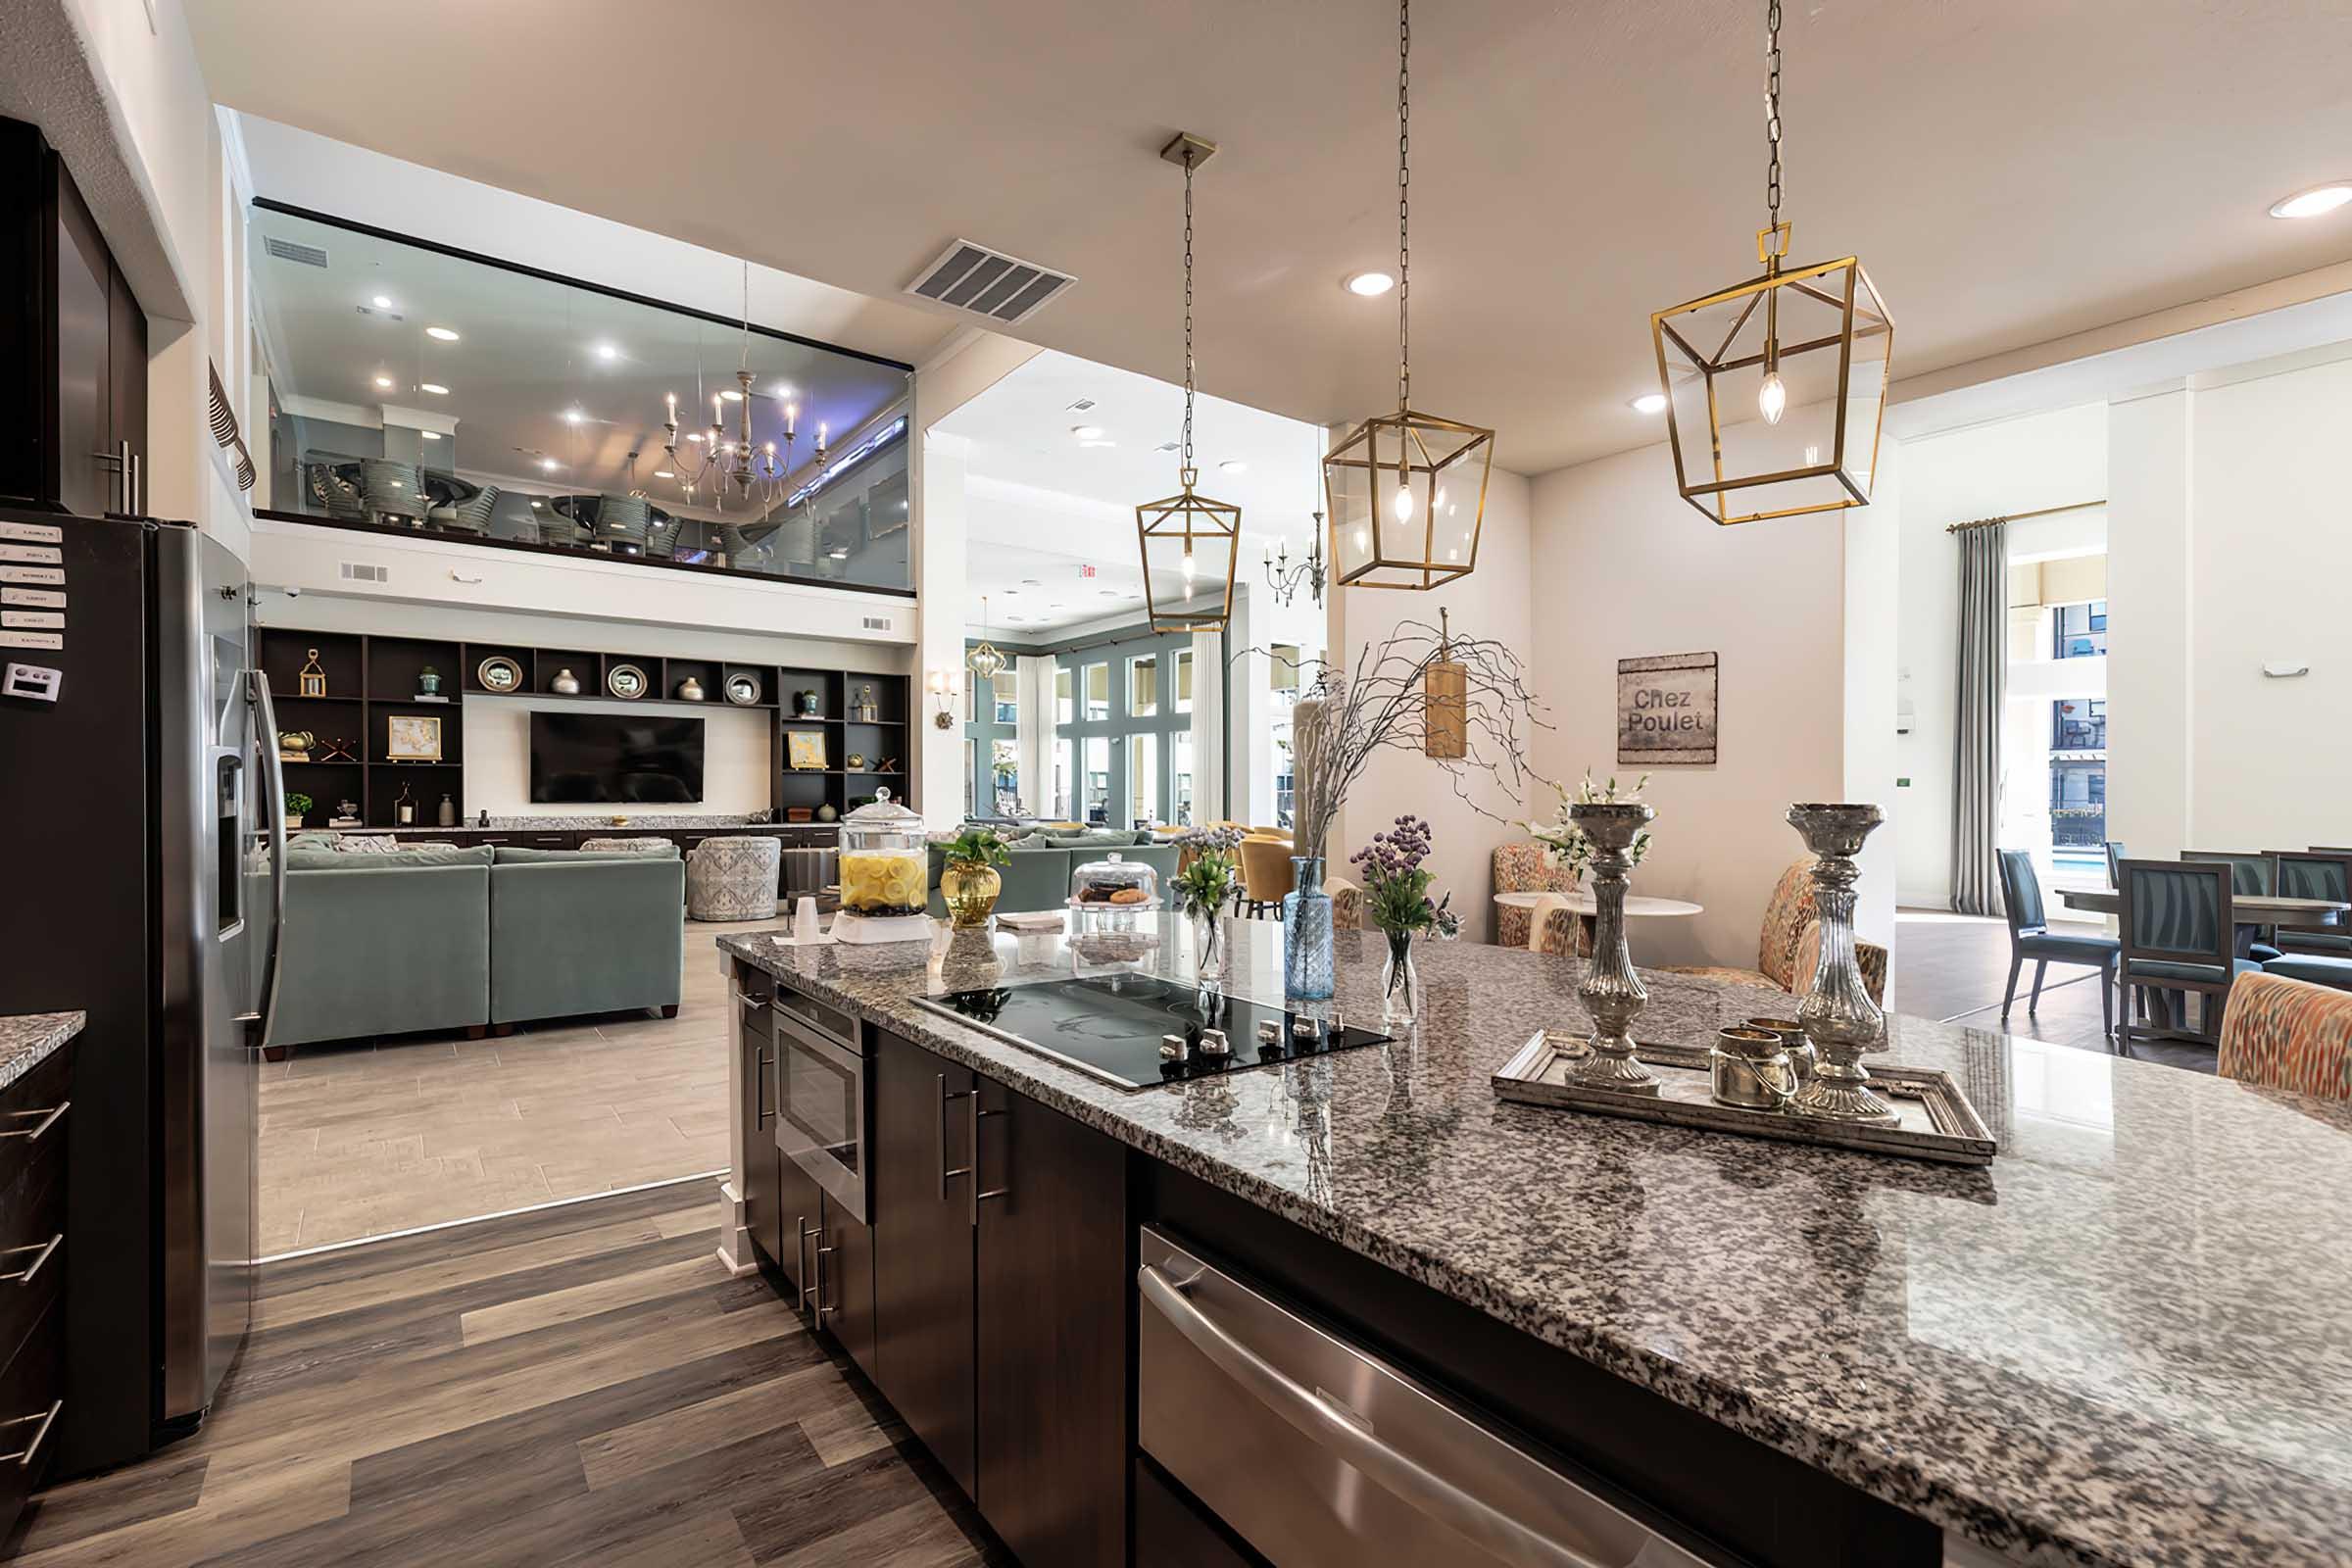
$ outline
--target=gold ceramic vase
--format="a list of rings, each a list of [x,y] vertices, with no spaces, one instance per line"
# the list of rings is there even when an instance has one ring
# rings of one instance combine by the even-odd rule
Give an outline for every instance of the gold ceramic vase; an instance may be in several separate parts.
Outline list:
[[[1002,877],[997,870],[985,864],[960,866],[952,862],[943,869],[940,884],[941,896],[950,913],[952,926],[960,930],[984,926],[992,915],[1002,892]]]

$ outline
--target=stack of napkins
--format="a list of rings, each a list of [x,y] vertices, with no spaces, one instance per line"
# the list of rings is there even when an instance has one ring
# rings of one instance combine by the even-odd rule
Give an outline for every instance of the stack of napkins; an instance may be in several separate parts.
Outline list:
[[[1022,932],[1060,932],[1064,926],[1064,914],[1058,910],[1005,912],[997,914],[995,918],[1000,927]]]

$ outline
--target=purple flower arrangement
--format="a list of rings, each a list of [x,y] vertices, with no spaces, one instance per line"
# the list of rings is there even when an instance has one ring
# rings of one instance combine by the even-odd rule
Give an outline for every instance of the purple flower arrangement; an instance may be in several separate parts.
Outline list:
[[[1375,834],[1370,843],[1349,858],[1361,875],[1374,924],[1392,936],[1434,929],[1446,936],[1458,927],[1458,918],[1449,911],[1450,895],[1435,903],[1428,896],[1435,874],[1425,863],[1434,847],[1432,828],[1425,820],[1409,813],[1397,817],[1389,830]]]

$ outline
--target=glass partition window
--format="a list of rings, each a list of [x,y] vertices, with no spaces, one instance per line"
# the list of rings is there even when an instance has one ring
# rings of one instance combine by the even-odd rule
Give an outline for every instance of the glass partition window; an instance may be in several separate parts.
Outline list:
[[[1193,688],[1194,655],[1190,649],[1177,651],[1174,657],[1174,710],[1182,714],[1193,711]]]
[[[1054,748],[1054,788],[1052,814],[1054,819],[1065,821],[1078,819],[1073,795],[1073,762],[1074,743],[1067,738],[1055,742]]]
[[[1057,725],[1067,725],[1074,720],[1072,672],[1067,666],[1056,667],[1054,678],[1055,721]]]
[[[1110,715],[1110,690],[1109,665],[1104,662],[1084,666],[1086,701],[1085,718],[1090,721],[1106,720]]]
[[[2053,617],[2055,631],[2053,657],[2057,659],[2103,657],[2107,652],[2107,605],[2105,601],[2054,607]]]
[[[1009,666],[996,673],[992,681],[995,722],[1001,725],[1017,723],[1018,706],[1018,677],[1014,668]]]
[[[1178,730],[1171,737],[1170,819],[1178,825],[1195,826],[1194,739],[1191,730]]]
[[[1084,774],[1082,781],[1082,821],[1107,825],[1110,800],[1110,742],[1108,737],[1095,736],[1085,740]]]
[[[572,552],[903,592],[910,587],[906,368],[856,354],[352,228],[257,205],[247,212],[255,310],[271,400],[257,453],[256,507],[277,516],[358,527],[391,528],[516,548]],[[323,267],[277,259],[271,241],[324,255]]]
[[[1128,662],[1129,682],[1128,712],[1131,717],[1155,716],[1158,710],[1158,663],[1156,655],[1148,655],[1131,659]]]
[[[1020,802],[1019,773],[1016,740],[998,738],[991,743],[991,768],[994,810],[998,816],[1010,816],[1018,810]]]
[[[1160,821],[1157,736],[1150,732],[1128,736],[1128,825],[1156,823]]]

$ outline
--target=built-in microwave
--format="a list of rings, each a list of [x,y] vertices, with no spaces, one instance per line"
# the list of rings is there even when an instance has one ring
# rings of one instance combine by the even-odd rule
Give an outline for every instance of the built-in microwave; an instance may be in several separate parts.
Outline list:
[[[772,1005],[777,1078],[774,1131],[776,1147],[858,1222],[866,1222],[870,1133],[866,1067],[854,1018],[778,984]]]

